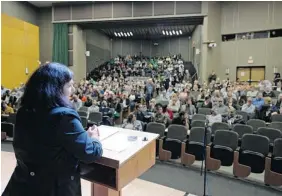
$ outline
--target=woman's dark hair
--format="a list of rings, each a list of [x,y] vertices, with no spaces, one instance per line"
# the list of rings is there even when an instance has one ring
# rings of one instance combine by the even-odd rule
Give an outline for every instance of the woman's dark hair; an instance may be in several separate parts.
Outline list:
[[[49,63],[42,66],[37,69],[31,76],[26,84],[25,91],[23,96],[21,100],[21,106],[29,109],[38,110],[47,110],[56,107],[71,107],[70,100],[63,95],[63,89],[64,85],[72,80],[73,74],[65,65],[57,63]]]

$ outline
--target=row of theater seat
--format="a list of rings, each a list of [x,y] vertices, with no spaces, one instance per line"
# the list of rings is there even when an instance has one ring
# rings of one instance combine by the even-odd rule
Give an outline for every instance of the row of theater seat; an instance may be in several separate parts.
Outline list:
[[[265,128],[259,128],[258,134],[248,133],[238,133],[233,129],[232,131],[219,129],[214,132],[214,134],[203,127],[193,127],[190,131],[189,137],[188,137],[186,128],[181,125],[170,125],[166,137],[165,134],[165,129],[164,125],[157,123],[148,123],[146,131],[149,132],[156,133],[160,135],[159,139],[157,140],[156,153],[160,160],[165,161],[172,159],[181,159],[181,163],[188,166],[192,165],[196,160],[200,161],[206,158],[207,164],[207,169],[213,171],[217,170],[222,166],[233,166],[233,175],[236,177],[246,178],[252,173],[264,173],[264,180],[265,184],[275,186],[282,186],[282,135],[274,140],[272,144],[270,138],[264,135],[260,134],[260,130]],[[240,126],[246,126],[251,127],[247,125],[237,125]]]

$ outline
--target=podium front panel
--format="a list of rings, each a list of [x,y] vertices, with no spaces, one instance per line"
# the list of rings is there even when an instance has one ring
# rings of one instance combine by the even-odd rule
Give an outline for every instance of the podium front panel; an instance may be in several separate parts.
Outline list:
[[[99,159],[93,163],[89,164],[81,164],[81,177],[87,180],[100,185],[116,190],[120,190],[129,183],[133,180],[138,177],[152,166],[155,164],[156,140],[158,138],[158,134],[129,130],[115,127],[103,126],[99,126],[100,133],[104,131],[103,136],[101,143],[104,144],[103,149],[103,156]],[[124,148],[119,146],[114,150],[114,145],[119,145],[119,142],[126,142],[123,137],[127,137],[130,136],[137,136],[137,140],[129,143],[128,147],[123,144]],[[148,140],[144,141],[143,140],[145,136]],[[120,140],[124,141],[115,141],[115,139]],[[114,142],[113,146],[110,144]],[[108,136],[104,134],[109,134]]]

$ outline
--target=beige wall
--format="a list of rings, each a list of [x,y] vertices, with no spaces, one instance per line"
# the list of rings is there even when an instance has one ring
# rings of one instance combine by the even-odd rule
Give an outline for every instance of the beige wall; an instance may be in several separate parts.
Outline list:
[[[255,31],[273,29],[282,27],[282,2],[268,1],[270,2],[256,2],[254,1],[250,2],[246,1],[242,2],[238,1],[238,2],[231,1],[229,2],[221,2],[221,13],[222,11],[221,19],[222,25],[221,32],[224,34],[243,32]]]
[[[221,65],[218,70],[218,75],[222,77],[225,75],[225,69],[228,68],[230,69],[230,79],[234,80],[236,77],[236,66],[266,66],[265,72],[266,79],[273,79],[273,67],[276,66],[281,73],[282,69],[282,38],[269,38],[267,39],[262,39],[244,40],[224,42],[222,43],[221,52],[222,56],[221,57]],[[250,56],[252,56],[254,63],[252,64],[248,64],[248,60]]]
[[[52,61],[52,56],[53,36],[53,25],[51,21],[52,21],[52,8],[41,8],[38,13],[38,15],[37,22],[40,29],[39,33],[40,53],[40,61],[43,63],[47,61]]]
[[[202,25],[198,25],[195,29],[192,35],[191,41],[189,43],[189,61],[191,61],[194,65],[195,66],[197,71],[200,76],[201,74],[201,68],[200,70],[201,64],[201,60],[202,42]],[[197,49],[200,50],[200,54],[196,54],[196,51]],[[194,49],[194,54],[193,52]]]
[[[86,48],[86,33],[81,28],[76,25],[73,25],[73,66],[70,67],[74,74],[74,79],[76,82],[86,77],[86,54],[85,56]]]
[[[221,44],[221,15],[220,2],[203,2],[202,5],[202,12],[208,16],[204,18],[204,23],[202,29],[202,47],[201,56],[200,73],[200,77],[203,81],[207,80],[208,76],[212,71],[212,70],[216,70],[219,66],[220,65],[220,61],[221,51],[220,52]],[[213,41],[217,43],[217,47],[213,48],[209,48],[207,44],[204,44],[211,41]]]
[[[236,66],[266,66],[266,79],[273,79],[273,67],[276,66],[281,73],[282,69],[282,37],[279,38],[269,38],[261,39],[243,40],[223,42],[221,44],[221,63],[217,70],[217,75],[220,77],[225,77],[225,69],[230,68],[230,80],[236,80]],[[282,28],[282,2],[223,2],[221,5],[221,33],[224,34],[249,32],[261,30],[268,30],[276,28]],[[253,64],[248,64],[248,60],[251,55],[254,61]]]

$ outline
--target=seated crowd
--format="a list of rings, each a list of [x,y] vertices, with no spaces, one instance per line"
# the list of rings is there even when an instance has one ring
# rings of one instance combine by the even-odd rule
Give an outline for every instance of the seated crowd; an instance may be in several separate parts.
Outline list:
[[[228,79],[220,82],[213,71],[209,78],[209,83],[204,82],[201,84],[196,80],[193,81],[189,75],[189,71],[184,69],[183,61],[181,59],[181,55],[177,55],[159,58],[132,57],[128,55],[124,58],[118,57],[102,65],[88,74],[87,78],[75,84],[75,91],[70,98],[74,107],[78,112],[83,107],[87,107],[87,113],[97,112],[101,112],[103,117],[103,123],[109,125],[113,125],[116,119],[122,118],[123,122],[122,127],[138,130],[144,130],[147,123],[152,122],[163,123],[166,127],[172,124],[180,124],[190,129],[193,115],[197,114],[199,108],[211,108],[210,112],[207,116],[209,127],[215,122],[227,122],[236,116],[237,111],[242,111],[248,114],[248,119],[260,119],[270,122],[272,114],[280,114],[282,111],[282,94],[279,94],[281,84],[279,81],[277,90],[273,91],[270,81],[263,81],[257,86],[252,86],[247,83],[233,82]],[[1,87],[2,101],[2,114],[14,113],[24,90],[24,84],[19,87],[11,90]]]

